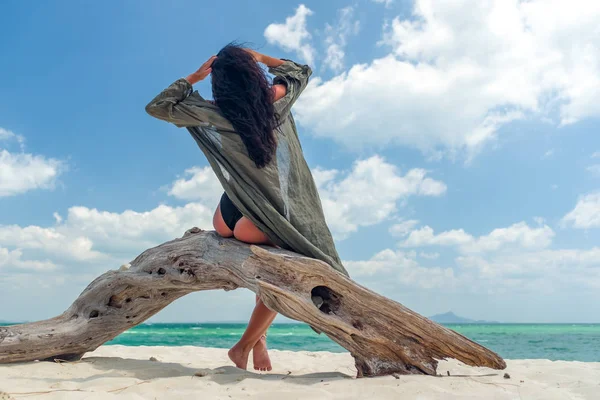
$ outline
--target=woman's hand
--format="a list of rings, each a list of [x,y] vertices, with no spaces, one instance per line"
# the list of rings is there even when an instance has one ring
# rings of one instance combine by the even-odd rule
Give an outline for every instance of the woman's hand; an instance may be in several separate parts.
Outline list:
[[[210,74],[212,70],[211,66],[214,61],[217,57],[213,56],[207,60],[197,71],[189,75],[186,79],[189,83],[193,85],[200,81],[204,79]]]

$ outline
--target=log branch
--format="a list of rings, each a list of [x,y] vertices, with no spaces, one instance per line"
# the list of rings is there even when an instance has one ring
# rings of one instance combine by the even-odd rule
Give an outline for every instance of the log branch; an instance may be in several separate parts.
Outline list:
[[[225,239],[213,232],[192,228],[183,237],[145,251],[132,262],[130,267],[106,272],[91,283],[62,315],[48,320],[0,328],[0,364],[37,360],[76,360],[125,331],[143,322],[178,298],[194,291],[218,289],[231,290],[241,287],[254,291],[269,308],[292,319],[305,322],[318,332],[322,332],[349,351],[355,359],[359,377],[392,374],[436,374],[437,359],[455,358],[469,365],[503,369],[507,365],[497,354],[459,334],[425,318],[398,303],[377,294],[338,273],[321,261],[301,256],[295,253],[269,247],[251,246],[232,239]]]

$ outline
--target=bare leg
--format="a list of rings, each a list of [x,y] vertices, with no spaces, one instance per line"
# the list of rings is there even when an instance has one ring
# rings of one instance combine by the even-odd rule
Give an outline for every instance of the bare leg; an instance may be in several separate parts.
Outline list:
[[[259,299],[255,307],[247,327],[239,342],[235,345],[232,348],[228,353],[231,360],[235,363],[238,368],[246,369],[250,351],[254,348],[273,321],[277,314],[265,306],[260,299]]]
[[[267,348],[267,344],[266,331],[265,331],[252,349],[254,369],[262,371],[271,371],[272,369],[271,361],[268,352]],[[258,296],[256,296],[256,304],[260,300]]]
[[[256,304],[248,325],[241,339],[229,352],[229,356],[238,368],[247,369],[247,365],[250,351],[253,351],[253,362],[255,370],[268,371],[272,370],[271,362],[268,353],[266,343],[266,331],[276,316],[276,312],[272,311],[265,306],[257,295],[256,297]],[[237,222],[233,232],[225,224],[220,211],[220,207],[218,207],[213,218],[213,222],[215,229],[221,236],[228,237],[234,236],[236,239],[247,243],[258,244],[274,245],[265,234],[258,229],[250,220],[244,217]]]

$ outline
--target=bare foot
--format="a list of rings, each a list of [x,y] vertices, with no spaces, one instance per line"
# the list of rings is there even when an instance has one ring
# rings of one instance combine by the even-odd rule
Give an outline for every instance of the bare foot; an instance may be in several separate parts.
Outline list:
[[[271,371],[272,369],[271,361],[267,350],[266,337],[262,336],[260,340],[257,342],[252,351],[253,353],[253,361],[255,370],[266,371]]]
[[[236,367],[246,370],[247,368],[248,359],[249,355],[249,351],[245,351],[242,347],[236,344],[229,350],[228,355],[232,362],[233,361]]]

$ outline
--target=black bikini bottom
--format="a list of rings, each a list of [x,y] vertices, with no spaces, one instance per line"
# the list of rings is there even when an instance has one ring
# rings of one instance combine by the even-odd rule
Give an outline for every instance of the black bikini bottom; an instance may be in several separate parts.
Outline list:
[[[224,192],[220,200],[220,211],[224,221],[231,231],[233,231],[237,222],[241,219],[243,215],[233,203],[226,193]]]

